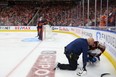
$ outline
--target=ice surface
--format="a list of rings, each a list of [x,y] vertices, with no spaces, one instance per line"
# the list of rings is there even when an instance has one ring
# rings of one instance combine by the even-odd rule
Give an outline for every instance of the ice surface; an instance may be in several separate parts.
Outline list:
[[[43,41],[38,40],[35,32],[9,32],[11,33],[6,32],[2,32],[1,34],[0,32],[0,77],[26,77],[29,72],[40,54],[41,54],[41,51],[50,50],[56,51],[56,62],[67,63],[68,63],[66,58],[64,54],[64,46],[65,46],[70,42],[75,39],[77,38],[75,37],[67,34],[57,33],[51,39],[47,40],[47,39]],[[101,61],[94,64],[87,64],[87,75],[82,77],[100,77],[101,74],[105,73],[109,73],[112,74],[108,76],[115,77],[116,77],[116,71],[112,65],[103,54],[101,57]],[[79,60],[79,65],[77,70],[75,71],[62,70],[58,69],[55,72],[55,77],[80,77],[76,75],[78,69],[82,67],[82,61],[81,56]],[[104,77],[106,77],[105,75]]]

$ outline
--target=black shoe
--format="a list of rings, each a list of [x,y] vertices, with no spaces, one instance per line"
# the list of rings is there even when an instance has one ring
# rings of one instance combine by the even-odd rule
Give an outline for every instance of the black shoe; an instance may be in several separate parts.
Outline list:
[[[55,68],[52,70],[57,70],[55,69],[59,68],[60,63],[57,62],[55,65]]]

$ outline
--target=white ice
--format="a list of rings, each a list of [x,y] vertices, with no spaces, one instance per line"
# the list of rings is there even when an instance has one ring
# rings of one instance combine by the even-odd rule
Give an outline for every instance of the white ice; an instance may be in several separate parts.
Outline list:
[[[68,34],[58,33],[54,33],[52,37],[43,41],[38,40],[36,36],[36,32],[1,32],[0,35],[0,77],[26,77],[36,60],[40,54],[41,51],[46,50],[55,50],[57,52],[56,61],[56,62],[67,63],[68,63],[66,58],[64,54],[63,55],[64,50],[64,46],[65,46],[70,42],[75,39],[77,38],[73,36]],[[87,69],[87,75],[83,77],[101,77],[99,76],[103,73],[109,73],[111,74],[110,77],[116,77],[116,71],[112,65],[103,54],[101,57],[101,61],[96,63],[97,64],[89,64],[88,62]],[[80,77],[76,75],[78,69],[75,71],[62,70],[58,69],[55,72],[55,77]],[[28,38],[37,40],[35,41],[29,42],[24,40]],[[77,68],[81,68],[82,66],[82,61],[80,57],[79,62],[79,67]]]

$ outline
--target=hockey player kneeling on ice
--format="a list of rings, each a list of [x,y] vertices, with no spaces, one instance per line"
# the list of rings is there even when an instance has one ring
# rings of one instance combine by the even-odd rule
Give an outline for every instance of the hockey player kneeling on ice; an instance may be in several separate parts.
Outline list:
[[[94,43],[94,39],[92,38],[85,39],[83,38],[80,38],[76,39],[70,43],[66,46],[64,52],[65,50],[64,54],[65,54],[67,59],[68,59],[69,64],[64,64],[58,63],[57,66],[59,69],[66,70],[73,70],[73,71],[77,69],[78,62],[77,62],[82,52],[83,66],[82,68],[83,72],[79,74],[81,74],[85,72],[86,74],[87,69],[86,71],[87,57],[87,53],[89,50],[89,48],[88,47],[93,45]]]
[[[93,46],[90,46],[90,50],[88,52],[88,62],[94,63],[98,61],[100,61],[100,57],[103,52],[104,52],[106,47],[105,46],[105,45],[97,41],[95,41]]]

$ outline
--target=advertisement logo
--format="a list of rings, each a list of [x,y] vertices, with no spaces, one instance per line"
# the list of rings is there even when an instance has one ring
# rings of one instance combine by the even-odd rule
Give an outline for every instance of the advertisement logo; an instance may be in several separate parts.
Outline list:
[[[43,51],[42,51],[35,63],[27,76],[28,77],[55,77],[55,72],[54,69],[53,71],[56,60],[56,51],[52,50],[45,50]]]
[[[58,30],[58,27],[52,27],[52,30]]]
[[[85,36],[92,37],[93,36],[92,33],[85,31],[84,31],[81,33]]]
[[[103,35],[99,32],[96,32],[96,40],[100,40],[101,39],[101,35]]]
[[[0,30],[10,30],[10,27],[8,26],[0,26]]]
[[[15,26],[15,30],[30,30],[30,26]]]
[[[62,31],[69,31],[69,28],[65,27],[60,27],[59,29]]]

